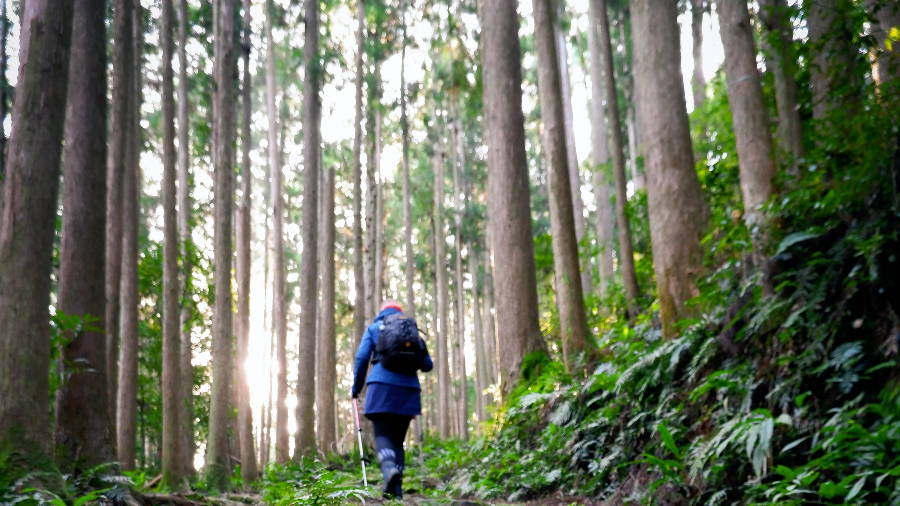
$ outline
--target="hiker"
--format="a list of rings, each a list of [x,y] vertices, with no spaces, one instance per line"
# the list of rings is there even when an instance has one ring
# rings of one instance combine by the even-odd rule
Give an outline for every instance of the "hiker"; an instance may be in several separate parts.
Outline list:
[[[383,476],[383,493],[386,498],[402,499],[402,476],[405,460],[403,445],[412,417],[421,415],[421,391],[417,371],[430,372],[433,368],[433,363],[414,320],[403,314],[401,306],[395,301],[389,300],[384,302],[373,324],[369,325],[362,338],[355,360],[355,373],[352,395],[356,399],[364,386],[368,386],[365,402],[365,415],[373,424],[376,448]],[[367,374],[370,358],[373,363],[371,373]]]

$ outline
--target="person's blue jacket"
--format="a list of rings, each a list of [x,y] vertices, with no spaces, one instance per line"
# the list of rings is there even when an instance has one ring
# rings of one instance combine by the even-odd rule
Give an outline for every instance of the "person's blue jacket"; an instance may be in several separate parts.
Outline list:
[[[417,375],[407,375],[387,370],[379,363],[374,364],[367,378],[368,365],[376,348],[382,322],[387,316],[401,312],[393,308],[388,308],[381,311],[375,319],[373,324],[369,325],[363,336],[355,358],[355,373],[352,393],[357,394],[362,391],[364,384],[378,383],[421,390],[420,384]],[[429,372],[434,368],[432,359],[429,354],[424,360],[420,368],[421,372]]]

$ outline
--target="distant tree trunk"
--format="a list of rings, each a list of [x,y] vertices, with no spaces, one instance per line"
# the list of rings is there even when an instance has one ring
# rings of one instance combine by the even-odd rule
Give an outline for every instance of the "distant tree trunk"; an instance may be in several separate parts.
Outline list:
[[[118,394],[116,423],[118,459],[124,471],[134,470],[136,457],[139,329],[139,275],[138,271],[139,249],[141,177],[140,158],[143,146],[140,108],[142,100],[142,58],[143,8],[135,2],[132,12],[132,53],[134,57],[129,80],[131,88],[128,110],[126,165],[123,177],[122,221],[123,225],[122,240],[122,256],[120,297],[121,311]]]
[[[0,22],[2,22],[2,26],[0,26],[0,187],[4,178],[6,163],[6,154],[7,140],[4,122],[8,113],[8,105],[9,95],[8,90],[9,84],[7,75],[8,59],[8,34],[10,23],[7,14],[7,0],[0,0]],[[3,198],[2,191],[0,191],[0,208],[2,208]]]
[[[179,245],[177,228],[176,191],[175,110],[172,60],[174,55],[173,26],[174,20],[172,0],[162,0],[160,35],[162,58],[162,154],[163,170],[161,194],[162,198],[164,238],[163,244],[162,331],[162,454],[162,488],[182,489],[183,474],[181,452],[182,448],[179,428],[179,389],[181,385],[180,362],[180,350],[178,272],[177,258]]]
[[[317,428],[318,450],[324,454],[337,453],[336,443],[337,437],[335,426],[336,345],[335,322],[335,229],[334,198],[335,170],[331,168],[324,171],[321,198],[323,202],[322,209],[322,229],[321,290],[322,298],[319,316],[319,345],[317,351],[317,380],[316,384]]]
[[[493,306],[493,279],[491,263],[490,242],[486,237],[484,265],[485,271],[483,299],[483,336],[487,352],[489,379],[487,386],[499,383],[499,378],[498,373],[499,369],[497,352],[498,348],[494,323]]]
[[[613,262],[614,238],[614,226],[607,164],[609,160],[605,114],[603,106],[603,81],[601,51],[597,32],[600,14],[597,10],[597,2],[593,0],[589,2],[589,20],[588,39],[590,58],[591,102],[590,100],[591,116],[592,157],[594,167],[592,181],[596,210],[595,227],[600,254],[598,258],[599,282],[599,293],[602,298],[607,295],[609,286],[614,283],[615,275]]]
[[[289,412],[286,403],[288,386],[287,381],[286,349],[287,343],[287,314],[286,302],[284,232],[283,228],[284,212],[284,202],[282,185],[282,166],[278,138],[278,110],[276,106],[276,81],[275,46],[272,34],[274,4],[273,0],[267,0],[267,13],[265,26],[267,43],[266,65],[269,163],[271,172],[273,231],[273,296],[272,321],[275,337],[277,380],[275,438],[275,463],[285,464],[290,457],[288,423]]]
[[[361,184],[362,174],[361,157],[363,136],[362,129],[362,124],[364,112],[363,105],[363,96],[364,74],[363,55],[365,51],[365,33],[366,28],[365,5],[364,0],[357,0],[357,35],[355,112],[354,129],[353,160],[353,192],[352,196],[354,221],[353,226],[353,262],[355,290],[354,315],[354,343],[356,348],[359,344],[367,326],[365,305],[366,286],[364,281],[364,262],[362,220],[362,197]]]
[[[588,332],[584,307],[572,202],[572,195],[565,146],[565,131],[561,84],[555,39],[553,32],[554,14],[550,0],[534,0],[535,44],[539,65],[539,92],[544,130],[544,143],[550,168],[550,216],[556,287],[556,301],[559,313],[563,357],[567,368],[571,371],[572,359],[585,350],[587,344]]]
[[[318,190],[320,149],[319,136],[321,119],[319,95],[321,72],[319,61],[319,2],[311,1],[305,5],[304,78],[303,135],[304,149],[302,228],[303,251],[301,261],[300,294],[301,311],[300,320],[300,336],[297,415],[298,421],[294,460],[301,456],[314,456],[316,447],[315,432],[315,408],[316,320],[318,296],[317,272],[318,268]]]
[[[106,375],[108,386],[108,404],[111,419],[115,425],[117,400],[120,314],[120,297],[122,261],[123,197],[123,179],[127,164],[128,129],[134,61],[133,20],[134,0],[116,0],[113,10],[113,59],[111,85],[110,131],[107,166],[106,237],[105,279],[106,305],[104,324],[106,334]]]
[[[376,111],[381,106],[379,98],[381,85],[380,62],[376,60],[374,64],[374,71],[368,92],[367,132],[369,136],[370,150],[366,165],[366,218],[364,267],[365,293],[365,321],[370,322],[377,314],[379,301],[376,301],[375,291],[376,287],[376,256],[377,226],[376,222],[377,204],[377,190],[376,173],[380,168],[380,144],[377,139],[380,129],[379,125],[381,118]]]
[[[878,58],[877,67],[875,74],[877,85],[881,87],[894,81],[900,74],[900,42],[893,38],[889,48],[887,41],[892,32],[900,26],[900,3],[894,0],[870,0],[869,4],[873,5],[870,10],[874,11],[874,17],[877,23],[873,30],[878,46],[877,54]]]
[[[105,160],[107,155],[106,138],[106,41],[104,24],[106,8],[104,0],[76,0],[73,20],[65,135],[65,173],[62,202],[63,210],[59,273],[58,308],[64,315],[84,317],[85,326],[98,327],[88,319],[105,316],[105,208],[94,203],[105,202],[106,192]],[[101,331],[82,330],[64,349],[61,366],[67,379],[56,392],[56,410],[55,444],[57,461],[64,472],[80,472],[115,459],[107,400],[105,339]]]
[[[793,30],[786,0],[759,0],[759,15],[764,35],[760,39],[770,58],[771,65],[767,65],[774,75],[778,120],[777,131],[779,147],[786,153],[798,158],[803,154],[801,125],[795,77],[797,62],[792,48]],[[796,174],[796,169],[791,170]]]
[[[619,254],[618,259],[627,301],[628,312],[631,317],[636,316],[640,311],[637,301],[639,294],[635,267],[630,222],[628,211],[627,182],[623,141],[610,31],[608,17],[608,10],[606,0],[597,0],[597,6],[600,29],[600,38],[603,55],[607,105],[609,114],[616,202],[616,216],[618,224]]]
[[[439,435],[443,438],[449,438],[452,432],[451,413],[451,392],[452,386],[449,367],[448,328],[449,313],[447,272],[445,262],[445,232],[443,216],[444,188],[444,162],[441,130],[437,125],[440,120],[436,114],[432,114],[435,124],[436,141],[434,145],[435,152],[434,159],[434,246],[436,285],[435,316],[436,354],[437,362],[436,367],[438,399],[437,427]]]
[[[645,138],[645,166],[648,177],[648,206],[654,265],[664,336],[671,337],[678,332],[677,321],[689,314],[685,302],[699,294],[694,279],[700,272],[702,257],[699,240],[705,230],[706,216],[705,202],[695,170],[680,67],[679,36],[676,4],[646,0],[630,0],[633,23],[636,95],[641,129]]]
[[[234,102],[233,81],[234,41],[233,36],[234,0],[218,0],[218,35],[215,40],[216,82],[215,102],[214,217],[215,228],[214,235],[214,276],[215,304],[213,310],[212,351],[212,378],[206,462],[206,480],[211,491],[221,492],[230,490],[229,471],[230,467],[228,441],[229,415],[232,399],[233,334],[232,323],[232,232],[234,188],[234,147],[231,141],[234,137]]]
[[[468,439],[467,423],[468,419],[468,380],[466,372],[465,345],[465,295],[463,278],[462,245],[463,241],[462,224],[465,213],[464,182],[465,161],[464,156],[464,135],[460,118],[458,92],[453,105],[455,142],[453,162],[455,225],[455,234],[454,243],[456,251],[455,272],[455,326],[456,336],[455,351],[456,361],[455,366],[459,375],[459,384],[457,392],[457,400],[459,436],[464,441]]]
[[[579,248],[586,233],[586,221],[584,215],[584,205],[581,193],[581,180],[575,141],[574,124],[574,117],[572,107],[572,96],[568,63],[568,57],[565,36],[558,22],[554,26],[554,31],[559,62],[564,115],[564,122],[566,143],[567,163],[571,188],[576,236]],[[586,292],[590,290],[593,284],[590,262],[582,270],[581,278],[583,291]]]
[[[237,215],[237,268],[238,302],[237,306],[239,327],[237,332],[238,416],[237,420],[240,450],[241,473],[245,490],[249,489],[251,484],[258,478],[257,466],[253,435],[253,415],[250,399],[249,372],[247,368],[247,360],[250,355],[250,308],[251,258],[251,220],[252,198],[251,192],[252,172],[250,157],[250,149],[252,142],[251,117],[252,111],[252,98],[250,66],[251,36],[251,0],[243,0],[243,40],[242,45],[243,67],[242,98],[242,129],[241,136],[242,158],[241,169],[242,199]]]
[[[728,95],[737,147],[741,187],[745,212],[744,221],[751,235],[756,267],[765,270],[769,234],[768,217],[762,207],[774,194],[775,167],[770,124],[761,85],[756,77],[758,73],[753,29],[745,0],[718,0],[717,6],[725,55],[725,70],[728,83]]]
[[[474,241],[469,246],[469,269],[472,282],[472,297],[473,329],[475,350],[476,372],[475,376],[476,384],[475,398],[476,402],[476,415],[479,422],[487,421],[486,398],[484,392],[488,384],[488,363],[486,349],[483,338],[482,327],[481,308],[479,302],[479,285],[478,281],[479,261],[474,249]]]
[[[374,156],[375,171],[377,178],[374,196],[375,208],[374,233],[374,274],[373,285],[374,289],[373,314],[377,312],[383,300],[385,278],[384,277],[384,205],[383,198],[384,182],[381,167],[382,141],[382,115],[381,108],[377,107],[374,112],[375,117]]]
[[[65,494],[65,489],[51,457],[51,428],[47,404],[50,339],[48,306],[50,302],[53,242],[55,230],[61,154],[66,108],[69,66],[69,52],[72,35],[73,0],[55,2],[38,2],[23,10],[18,79],[19,90],[29,90],[15,95],[7,170],[3,184],[2,232],[0,238],[0,335],[0,452],[3,456],[5,473],[12,480],[37,472],[47,473],[38,478],[28,478],[28,482],[44,485],[61,494]],[[90,336],[83,336],[88,344]]]
[[[508,393],[519,380],[522,363],[526,355],[545,348],[538,321],[538,308],[527,161],[525,147],[524,116],[522,110],[522,89],[521,51],[518,37],[519,21],[514,0],[499,0],[482,4],[479,16],[482,28],[482,55],[485,117],[488,130],[488,212],[490,216],[490,234],[495,254],[494,288],[496,292],[496,311],[499,335],[502,387]]]
[[[403,192],[404,246],[405,244],[405,263],[406,313],[412,318],[416,317],[414,285],[415,259],[412,242],[412,227],[411,206],[412,194],[409,163],[409,122],[407,112],[407,94],[405,78],[405,59],[407,40],[407,27],[404,19],[403,28],[402,55],[401,60],[401,88],[400,95],[402,150]]]
[[[705,101],[705,90],[707,84],[703,68],[703,17],[709,10],[708,0],[691,0],[691,23],[692,41],[693,67],[692,85],[694,108],[698,109],[702,107]]]
[[[834,109],[856,101],[855,48],[851,43],[854,35],[845,18],[850,8],[847,0],[809,0],[807,13],[808,37],[811,44],[810,84],[813,100],[813,117],[818,120],[825,119]]]
[[[626,127],[628,136],[629,150],[629,160],[634,188],[635,192],[646,189],[646,177],[644,171],[638,167],[637,156],[638,158],[638,150],[635,114],[635,107],[633,103],[628,105],[626,116]]]
[[[192,265],[188,247],[190,236],[191,199],[190,194],[190,160],[189,113],[190,107],[188,95],[187,57],[186,52],[189,19],[187,11],[187,0],[179,0],[178,7],[179,31],[178,55],[180,72],[178,87],[178,231],[180,238],[180,251],[182,259],[182,273],[180,290],[183,300],[189,300]],[[193,377],[191,333],[192,311],[188,303],[182,305],[179,323],[181,332],[180,353],[181,383],[178,400],[181,441],[182,477],[195,474],[193,461],[195,450],[194,438],[193,389]]]

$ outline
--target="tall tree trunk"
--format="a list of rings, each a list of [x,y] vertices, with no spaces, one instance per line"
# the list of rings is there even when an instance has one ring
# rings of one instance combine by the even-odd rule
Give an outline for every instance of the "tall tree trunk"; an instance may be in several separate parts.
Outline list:
[[[675,3],[647,0],[630,0],[634,39],[636,97],[641,129],[645,138],[645,165],[648,178],[648,208],[655,273],[664,335],[670,337],[677,333],[677,321],[689,314],[685,302],[699,294],[694,280],[701,268],[702,254],[699,241],[705,229],[706,217],[705,202],[695,170],[681,73],[677,13]]]
[[[900,74],[900,48],[894,36],[890,45],[886,44],[893,31],[900,27],[900,4],[893,0],[871,0],[869,4],[875,4],[870,10],[874,10],[874,17],[877,22],[873,30],[878,46],[877,53],[878,57],[877,68],[875,75],[878,86],[882,87],[894,81]]]
[[[72,35],[73,1],[39,2],[32,1],[28,9],[23,9],[18,88],[29,92],[16,94],[6,172],[3,186],[2,229],[0,233],[0,327],[0,450],[8,476],[13,479],[26,476],[34,471],[47,473],[27,481],[44,485],[61,494],[66,492],[51,457],[51,428],[47,404],[50,339],[48,306],[50,302],[53,242],[55,229],[61,153],[65,119],[69,66],[69,52]]]
[[[136,2],[132,11],[132,53],[134,57],[129,80],[131,87],[127,118],[127,134],[126,165],[123,177],[122,220],[122,256],[120,298],[121,310],[118,393],[116,426],[118,459],[124,471],[134,470],[136,458],[139,328],[139,275],[138,271],[139,249],[141,177],[140,158],[143,146],[140,108],[142,100],[142,56],[143,8]]]
[[[335,170],[331,168],[324,171],[321,198],[323,202],[322,209],[322,229],[321,290],[322,298],[319,316],[319,345],[317,351],[317,380],[316,384],[317,428],[318,450],[324,454],[337,453],[336,443],[337,437],[335,426],[336,345],[335,322],[335,230],[334,198]]]
[[[415,319],[416,314],[414,284],[414,274],[415,260],[412,242],[412,227],[411,204],[412,194],[409,163],[409,121],[407,113],[407,93],[405,77],[405,60],[407,40],[407,28],[404,18],[401,65],[401,84],[400,97],[401,119],[402,155],[404,240],[406,262],[405,266],[406,314]]]
[[[786,0],[759,0],[759,15],[764,34],[760,39],[769,56],[770,65],[766,65],[774,74],[776,100],[778,113],[777,133],[779,148],[794,157],[803,156],[802,135],[795,77],[797,63],[792,46],[793,30]]]
[[[374,161],[377,178],[374,197],[375,203],[374,242],[374,298],[373,313],[377,312],[384,299],[384,285],[385,281],[384,270],[384,238],[385,234],[383,193],[384,187],[384,181],[381,166],[382,142],[382,113],[380,107],[375,109],[375,127],[374,144],[375,154]]]
[[[115,425],[117,400],[120,314],[120,294],[122,261],[123,179],[127,164],[126,152],[128,144],[129,106],[131,98],[134,61],[133,18],[134,0],[116,0],[114,5],[113,36],[113,55],[111,99],[110,131],[107,166],[106,236],[105,279],[106,304],[104,324],[106,335],[106,354],[107,360],[106,373],[110,418]]]
[[[381,106],[379,97],[381,92],[380,62],[376,60],[374,64],[374,71],[368,92],[367,133],[370,145],[370,155],[367,159],[366,168],[366,194],[365,267],[364,278],[366,284],[365,301],[366,315],[364,319],[368,322],[377,316],[379,303],[376,299],[376,258],[377,226],[376,222],[377,206],[377,189],[376,174],[380,168],[380,144],[378,140],[381,118],[378,110]]]
[[[2,22],[2,26],[0,26],[0,187],[4,178],[6,163],[6,156],[7,138],[4,124],[8,113],[8,106],[9,94],[7,90],[9,85],[7,76],[8,58],[8,34],[10,23],[7,16],[7,0],[0,0],[0,22]],[[2,208],[3,198],[2,191],[0,191],[0,208]]]
[[[488,384],[488,365],[486,349],[483,338],[482,327],[481,308],[479,302],[479,285],[478,281],[479,261],[474,249],[474,241],[469,246],[469,269],[472,282],[472,297],[473,329],[475,350],[476,370],[475,378],[476,386],[475,396],[476,402],[476,415],[479,422],[487,421],[486,398],[484,392]]]
[[[182,272],[180,292],[184,300],[189,300],[191,283],[192,265],[189,252],[191,204],[190,189],[190,169],[189,104],[186,48],[188,40],[188,23],[187,0],[179,0],[178,5],[179,33],[178,52],[180,70],[178,88],[178,228],[182,261]],[[191,325],[192,313],[189,303],[182,305],[179,323],[180,327],[180,358],[181,378],[178,401],[181,439],[181,463],[183,476],[193,475],[195,446],[194,442],[193,385],[194,373],[192,363]]]
[[[357,0],[357,35],[355,112],[354,127],[353,160],[353,191],[352,195],[353,207],[353,261],[355,298],[354,305],[354,347],[358,346],[365,331],[367,323],[366,319],[365,300],[366,287],[364,277],[364,261],[362,219],[362,197],[361,184],[362,174],[361,157],[363,137],[362,124],[364,112],[363,105],[363,96],[364,74],[363,55],[365,51],[365,33],[366,27],[365,4],[364,0]]]
[[[483,298],[483,336],[487,352],[487,356],[489,376],[488,386],[499,382],[498,348],[494,322],[493,307],[493,279],[491,262],[490,241],[486,236],[485,245],[485,255],[484,262],[485,272]]]
[[[301,261],[300,294],[301,313],[300,318],[300,336],[297,416],[298,420],[294,459],[298,461],[298,456],[313,456],[315,452],[315,378],[316,334],[318,249],[318,191],[320,147],[319,136],[321,120],[319,94],[321,75],[319,59],[319,2],[311,1],[306,3],[305,16],[304,66],[305,70],[304,83],[303,131],[304,149],[302,229],[303,251]]]
[[[287,366],[286,362],[287,328],[284,235],[283,224],[284,218],[283,175],[278,136],[278,110],[276,106],[276,81],[275,46],[272,34],[274,7],[274,0],[267,0],[267,13],[265,26],[267,43],[266,65],[269,163],[271,174],[271,184],[273,228],[273,290],[272,323],[274,328],[277,378],[275,437],[275,463],[285,464],[290,457],[287,398]]]
[[[855,54],[856,48],[850,43],[854,36],[845,16],[851,8],[846,0],[816,0],[808,2],[807,20],[809,41],[811,45],[810,85],[813,99],[813,117],[818,120],[824,119],[836,108],[848,105],[856,101]]]
[[[521,52],[518,36],[519,21],[514,0],[499,0],[482,4],[479,15],[482,28],[482,55],[485,117],[488,130],[488,208],[491,238],[495,254],[494,288],[496,297],[496,312],[499,335],[502,387],[507,393],[518,382],[524,357],[530,353],[545,348],[538,321],[538,308],[527,161],[525,147],[524,116],[522,109],[522,84]]]
[[[432,114],[436,127],[435,131],[436,135],[434,162],[434,234],[433,232],[436,282],[435,316],[436,354],[437,362],[436,366],[438,399],[437,421],[438,433],[443,438],[449,438],[452,432],[451,413],[451,392],[452,386],[449,367],[448,328],[449,313],[447,272],[445,262],[445,232],[443,216],[444,186],[444,164],[441,128],[436,126],[440,120],[436,114]]]
[[[106,138],[106,42],[104,25],[106,6],[104,0],[76,0],[72,31],[67,108],[65,127],[65,173],[62,203],[63,209],[58,298],[58,308],[64,315],[84,317],[86,326],[95,327],[88,317],[98,318],[105,314],[105,208],[94,203],[105,202],[106,192],[105,160],[107,155]],[[83,330],[64,348],[61,366],[67,379],[56,392],[56,410],[55,444],[57,461],[64,472],[84,471],[115,459],[107,400],[105,339],[101,331]]]
[[[462,257],[462,245],[463,241],[462,224],[465,215],[464,178],[465,165],[464,150],[464,136],[459,109],[458,90],[453,104],[454,118],[454,137],[455,142],[453,162],[455,225],[455,235],[454,242],[456,251],[455,270],[455,326],[456,336],[455,351],[456,361],[455,366],[459,375],[457,398],[459,436],[464,441],[468,439],[468,380],[466,371],[465,348],[465,301],[463,264]]]
[[[718,0],[717,6],[725,55],[725,70],[728,83],[728,97],[733,120],[733,126],[737,147],[741,187],[745,212],[744,221],[751,235],[756,266],[764,271],[769,237],[768,217],[762,207],[774,194],[775,167],[770,125],[761,85],[757,78],[756,52],[753,29],[745,0]]]
[[[613,55],[606,0],[597,0],[596,6],[600,27],[600,38],[603,55],[607,105],[609,114],[616,202],[616,216],[618,224],[619,253],[618,257],[622,279],[625,290],[629,315],[635,317],[640,310],[637,301],[639,295],[633,251],[630,222],[628,211],[627,184],[623,139],[615,75]]]
[[[556,300],[559,313],[563,357],[567,368],[571,371],[572,359],[585,350],[587,345],[588,333],[584,306],[572,201],[572,195],[567,162],[561,83],[554,32],[554,14],[550,0],[534,0],[535,44],[539,65],[539,92],[544,130],[544,143],[550,168],[550,218],[556,287]]]
[[[243,67],[242,98],[242,130],[241,135],[242,161],[241,165],[242,199],[237,216],[237,253],[238,319],[239,325],[237,339],[238,347],[237,360],[238,382],[238,427],[242,478],[245,489],[249,489],[251,483],[258,478],[257,466],[253,435],[253,415],[250,398],[249,372],[247,368],[250,340],[250,289],[252,260],[251,251],[252,168],[250,158],[250,150],[252,142],[251,117],[252,111],[252,98],[250,66],[251,37],[251,0],[243,0],[243,40],[242,45]]]
[[[560,74],[563,103],[567,161],[572,197],[575,228],[579,248],[586,233],[586,221],[584,215],[584,205],[581,193],[581,180],[575,141],[574,126],[574,117],[572,107],[572,95],[568,62],[568,57],[565,36],[558,22],[554,27],[555,40],[560,67]],[[582,287],[585,292],[589,290],[593,284],[590,261],[581,272]]]
[[[228,434],[232,397],[233,331],[232,300],[232,234],[234,187],[234,147],[231,141],[234,137],[234,115],[235,103],[233,79],[234,43],[234,0],[218,0],[218,35],[215,39],[216,87],[214,98],[215,107],[214,212],[214,276],[215,304],[213,310],[212,349],[212,380],[206,462],[206,480],[211,491],[220,492],[230,490]]]
[[[594,168],[592,178],[592,183],[596,210],[595,227],[600,254],[598,258],[599,282],[599,295],[605,297],[615,278],[613,261],[614,239],[614,228],[612,206],[610,202],[610,189],[608,171],[609,154],[608,150],[605,113],[603,106],[603,81],[601,51],[597,31],[600,14],[595,1],[589,1],[589,21],[588,38],[590,61],[591,99],[590,103],[591,113],[590,119],[591,123],[592,155]]]
[[[162,107],[163,151],[162,155],[163,169],[161,194],[162,198],[164,238],[163,244],[162,333],[162,477],[161,487],[180,489],[183,481],[181,452],[182,448],[179,428],[179,389],[181,385],[180,362],[180,350],[178,274],[177,258],[179,245],[177,228],[176,189],[175,114],[173,71],[172,62],[174,54],[173,26],[174,20],[172,0],[162,0],[160,35],[162,56]]]
[[[709,7],[708,0],[691,0],[691,21],[692,43],[693,66],[692,87],[694,108],[698,109],[704,105],[706,93],[705,90],[707,84],[703,68],[703,22],[704,14],[709,11]]]

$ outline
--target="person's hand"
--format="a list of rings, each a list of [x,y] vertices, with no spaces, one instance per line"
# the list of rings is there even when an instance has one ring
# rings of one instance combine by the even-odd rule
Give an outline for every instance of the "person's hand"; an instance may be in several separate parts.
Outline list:
[[[352,389],[351,391],[351,395],[353,399],[357,399],[359,394],[354,390],[356,389]]]

